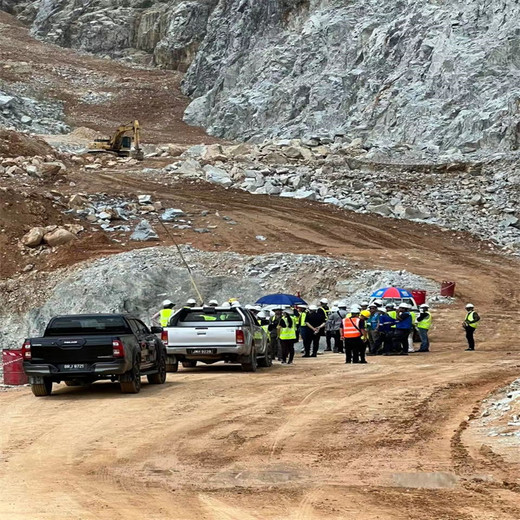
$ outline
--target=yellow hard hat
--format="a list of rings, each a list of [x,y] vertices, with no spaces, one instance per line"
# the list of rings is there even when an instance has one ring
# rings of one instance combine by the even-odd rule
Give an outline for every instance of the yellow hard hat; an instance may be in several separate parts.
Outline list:
[[[238,301],[237,298],[231,298],[228,300],[230,304],[231,303]]]
[[[362,310],[360,313],[360,315],[365,317],[367,318],[371,316],[371,315],[370,311],[366,310]]]

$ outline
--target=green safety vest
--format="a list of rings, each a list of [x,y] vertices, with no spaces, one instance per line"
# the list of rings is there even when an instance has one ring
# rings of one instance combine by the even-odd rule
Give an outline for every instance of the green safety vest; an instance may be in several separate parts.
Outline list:
[[[410,314],[412,318],[412,326],[415,326],[417,323],[417,313],[412,311],[411,310]]]
[[[417,328],[429,330],[431,326],[432,322],[432,316],[430,312],[427,312],[427,317],[421,321],[417,322]]]
[[[268,336],[269,335],[268,326],[268,324],[264,325],[261,325],[261,327],[265,332]]]
[[[279,338],[282,340],[296,340],[296,327],[294,322],[291,317],[290,327],[280,328]],[[287,318],[284,318],[285,322]]]
[[[307,312],[305,311],[306,312],[302,312],[299,317],[299,323],[300,327],[304,327],[306,322]]]
[[[469,326],[476,329],[478,327],[479,323],[480,322],[476,322],[472,323],[469,321],[472,321],[474,317],[474,311],[472,311],[467,314],[465,321]]]
[[[320,307],[321,311],[322,309],[325,315],[326,319],[328,319],[328,317],[331,311],[330,309],[325,309],[322,307]]]
[[[387,314],[388,316],[394,319],[396,319],[397,315],[397,311],[391,311],[387,312]],[[395,323],[394,325],[391,325],[391,328],[396,328],[396,327]]]
[[[166,309],[162,309],[160,312],[160,317],[159,321],[161,326],[163,327],[167,327],[169,320],[173,313],[173,309],[167,308]]]
[[[292,321],[293,323],[293,327],[296,328],[298,327],[299,323],[299,317],[297,316],[291,316]]]

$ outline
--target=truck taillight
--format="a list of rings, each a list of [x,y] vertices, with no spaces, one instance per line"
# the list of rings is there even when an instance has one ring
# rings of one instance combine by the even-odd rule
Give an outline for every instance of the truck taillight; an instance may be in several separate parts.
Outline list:
[[[22,358],[25,360],[32,360],[31,347],[30,341],[26,341],[23,343],[22,350]]]
[[[244,344],[245,342],[244,330],[236,330],[236,343],[239,344]]]
[[[124,356],[124,348],[122,343],[120,339],[114,339],[112,343],[113,349],[113,357],[116,358],[123,358]]]
[[[165,346],[168,346],[168,332],[165,330],[164,329],[161,333],[161,340]]]

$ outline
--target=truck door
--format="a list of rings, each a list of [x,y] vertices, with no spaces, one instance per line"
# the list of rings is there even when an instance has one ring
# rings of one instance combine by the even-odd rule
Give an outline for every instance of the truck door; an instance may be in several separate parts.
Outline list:
[[[143,340],[146,345],[147,355],[147,362],[155,366],[157,360],[158,352],[158,342],[155,334],[151,333],[150,329],[141,320],[136,320],[142,335],[143,335]]]

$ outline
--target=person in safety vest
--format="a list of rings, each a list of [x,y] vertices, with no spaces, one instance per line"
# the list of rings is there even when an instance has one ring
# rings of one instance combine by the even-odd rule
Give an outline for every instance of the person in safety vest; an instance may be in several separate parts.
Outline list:
[[[276,359],[281,360],[282,356],[281,346],[279,337],[278,330],[282,316],[283,310],[281,306],[273,309],[274,315],[270,317],[268,329],[270,334],[270,343],[273,355]]]
[[[419,307],[420,312],[417,318],[417,325],[416,325],[421,341],[420,349],[416,352],[429,352],[429,341],[428,332],[431,327],[432,323],[432,316],[429,310],[429,306],[426,304],[424,304]]]
[[[338,353],[342,348],[340,350],[340,345],[342,342],[341,334],[342,322],[343,318],[339,311],[339,307],[333,306],[327,320],[325,327],[327,338],[332,337],[334,340],[333,352]]]
[[[306,335],[304,339],[304,353],[303,357],[316,357],[319,349],[320,335],[325,326],[326,321],[325,314],[321,308],[319,308],[315,305],[309,306],[309,311],[306,315],[305,326],[310,330],[310,334]],[[312,355],[310,352],[311,342],[312,344]]]
[[[282,353],[281,358],[281,364],[292,364],[294,357],[294,345],[297,339],[296,330],[296,325],[293,319],[293,311],[289,308],[284,311],[279,321],[278,330],[278,336],[280,341]]]
[[[185,308],[192,308],[196,306],[196,300],[192,298],[188,299],[184,307]]]
[[[162,327],[166,327],[173,313],[174,303],[169,300],[164,300],[162,303],[163,308],[152,317],[152,323],[159,325]]]
[[[395,324],[395,329],[393,335],[393,341],[394,351],[399,352],[400,355],[408,355],[408,337],[412,329],[412,317],[409,311],[411,306],[405,303],[400,303],[394,322]]]
[[[346,356],[346,360],[345,363],[367,363],[365,357],[365,343],[366,333],[364,320],[360,318],[360,307],[356,305],[351,307],[349,315],[343,319],[342,328],[342,335],[344,342],[344,348]]]
[[[308,311],[308,306],[304,304],[297,304],[297,311],[298,319],[297,334],[298,338],[303,342],[305,342],[305,336],[310,335],[310,331],[305,324]],[[302,354],[304,351],[303,346],[302,348]]]
[[[329,305],[329,300],[326,298],[321,298],[319,304],[319,311],[323,313],[324,322],[327,321],[331,311]],[[321,336],[325,335],[326,341],[326,346],[325,351],[332,351],[331,344],[332,334],[323,327],[320,331],[319,335]]]
[[[476,329],[479,325],[481,319],[477,312],[474,309],[474,304],[468,303],[465,308],[467,312],[466,317],[463,323],[463,327],[466,332],[466,337],[468,345],[467,351],[474,351],[475,347],[474,334]]]
[[[377,352],[376,347],[377,345],[379,350],[378,342],[380,334],[378,330],[380,312],[377,305],[375,301],[370,303],[368,309],[370,314],[365,322],[365,326],[368,334],[369,346],[369,355],[376,355]]]

